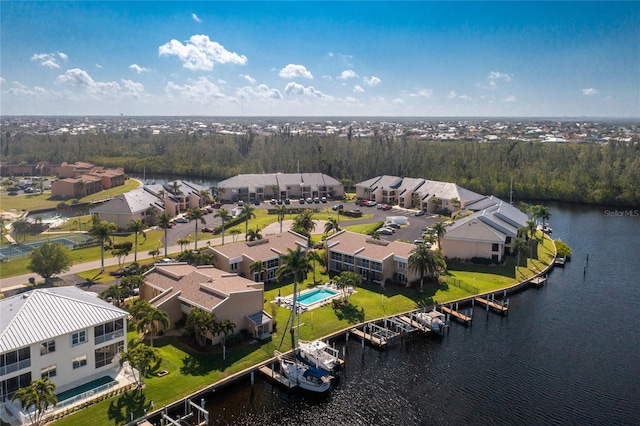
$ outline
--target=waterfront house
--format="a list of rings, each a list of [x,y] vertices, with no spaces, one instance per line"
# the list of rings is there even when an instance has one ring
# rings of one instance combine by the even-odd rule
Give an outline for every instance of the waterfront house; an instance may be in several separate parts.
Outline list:
[[[344,195],[344,188],[338,180],[330,176],[320,173],[273,173],[269,174],[241,174],[222,181],[218,183],[221,200],[231,202],[243,201],[250,202],[256,201],[261,202],[268,199],[288,199],[323,197],[330,199],[341,199]]]
[[[209,189],[202,186],[188,181],[176,180],[177,181],[168,182],[162,185],[159,184],[145,185],[144,189],[157,197],[162,199],[165,209],[172,215],[177,215],[191,208],[200,208],[204,206],[204,201],[203,192]]]
[[[214,255],[214,262],[217,268],[230,273],[236,273],[242,276],[250,278],[255,281],[275,281],[276,272],[281,264],[280,255],[287,254],[287,249],[295,250],[299,246],[303,252],[307,250],[307,238],[295,232],[289,230],[279,234],[274,234],[259,240],[251,241],[244,241],[207,248],[206,250]],[[259,272],[251,272],[251,263],[262,260],[263,270]]]
[[[10,401],[16,391],[29,385],[32,380],[48,377],[56,384],[58,394],[75,389],[97,379],[107,376],[114,379],[121,369],[117,356],[119,352],[127,350],[126,330],[128,313],[98,298],[97,294],[83,291],[73,287],[59,287],[33,290],[0,300],[0,400],[3,406],[2,413],[17,419],[25,418],[19,411],[19,403],[14,404]]]
[[[264,339],[269,336],[272,330],[272,317],[263,311],[264,295],[264,284],[246,279],[234,273],[229,273],[209,265],[196,267],[183,263],[169,263],[167,264],[157,264],[143,275],[145,284],[140,288],[140,297],[168,314],[171,328],[175,328],[185,321],[192,308],[199,308],[215,315],[217,321],[229,320],[235,324],[235,331],[246,330],[256,338]],[[212,339],[214,345],[223,337],[210,334],[208,338]]]
[[[326,245],[329,261],[329,271],[336,273],[343,271],[352,271],[358,273],[364,280],[383,285],[389,279],[400,282],[409,283],[420,278],[415,272],[408,269],[408,259],[412,251],[416,246],[412,244],[396,241],[387,241],[374,239],[367,235],[350,232],[343,230],[326,238]]]
[[[444,258],[469,260],[473,258],[482,258],[491,259],[495,262],[501,262],[512,242],[517,236],[520,228],[526,225],[528,216],[510,204],[503,201],[496,197],[490,196],[481,199],[467,205],[465,210],[472,213],[455,221],[446,227],[446,232],[441,241],[441,247]]]

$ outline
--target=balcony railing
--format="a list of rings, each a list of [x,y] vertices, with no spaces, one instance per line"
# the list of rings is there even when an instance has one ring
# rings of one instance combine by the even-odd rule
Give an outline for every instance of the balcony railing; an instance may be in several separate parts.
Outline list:
[[[28,368],[31,366],[31,359],[29,358],[30,359],[23,360],[13,363],[7,365],[3,367],[0,367],[0,375],[4,375],[18,371],[23,369]]]
[[[124,330],[122,329],[120,330],[116,330],[116,331],[98,336],[95,337],[95,344],[97,345],[105,342],[108,341],[119,338],[124,336]]]

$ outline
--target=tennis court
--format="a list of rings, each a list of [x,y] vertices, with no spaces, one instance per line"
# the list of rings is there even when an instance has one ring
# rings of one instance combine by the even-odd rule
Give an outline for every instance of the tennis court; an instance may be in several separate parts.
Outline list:
[[[91,237],[84,234],[79,234],[77,235],[71,235],[63,237],[59,237],[43,240],[7,245],[0,247],[0,259],[4,259],[8,260],[12,258],[24,257],[35,249],[40,247],[47,242],[64,244],[63,245],[72,250],[75,245],[84,243],[91,239]]]

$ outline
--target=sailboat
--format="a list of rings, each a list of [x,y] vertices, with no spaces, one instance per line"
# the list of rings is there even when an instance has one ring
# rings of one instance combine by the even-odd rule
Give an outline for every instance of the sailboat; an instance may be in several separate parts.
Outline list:
[[[304,390],[318,394],[328,392],[331,387],[331,381],[332,377],[328,370],[315,366],[310,365],[301,359],[300,345],[297,334],[294,337],[295,346],[292,355],[288,357],[275,350],[275,356],[280,363],[281,373],[292,383]],[[292,314],[291,319],[294,331],[300,327],[295,327],[295,320],[299,312],[297,304],[297,289],[294,289],[292,304]]]

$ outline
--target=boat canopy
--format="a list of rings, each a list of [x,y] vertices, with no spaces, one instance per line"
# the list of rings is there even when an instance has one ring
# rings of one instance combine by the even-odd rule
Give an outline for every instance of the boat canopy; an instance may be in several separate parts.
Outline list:
[[[330,373],[323,369],[311,367],[310,367],[305,371],[304,375],[305,377],[309,376],[314,377],[319,379],[321,378],[330,375],[328,374]]]

